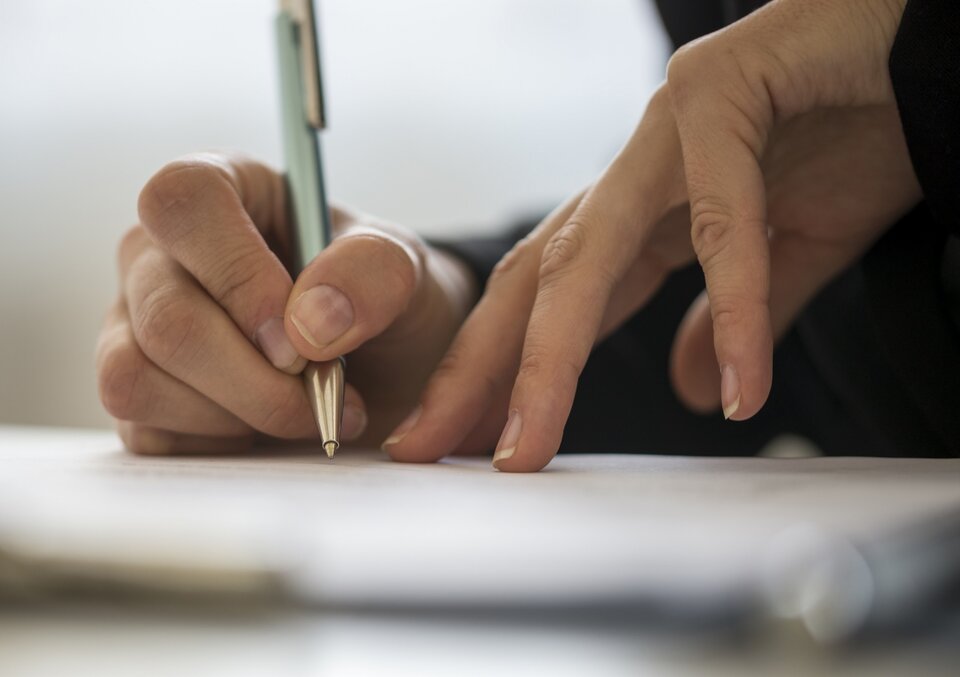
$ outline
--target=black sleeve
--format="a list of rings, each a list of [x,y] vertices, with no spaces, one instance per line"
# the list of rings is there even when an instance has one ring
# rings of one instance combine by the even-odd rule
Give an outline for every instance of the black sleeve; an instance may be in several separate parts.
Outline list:
[[[890,58],[890,71],[898,107],[913,165],[929,207],[940,224],[960,235],[960,4],[955,0],[910,0],[906,7]]]
[[[697,38],[715,31],[743,17],[764,4],[766,0],[656,0],[656,4],[662,20],[674,47],[677,48]]]
[[[536,216],[518,221],[499,234],[455,239],[430,239],[430,244],[453,255],[465,263],[482,286],[486,283],[495,266],[514,245],[536,227],[543,216]]]
[[[665,28],[675,48],[718,29],[724,26],[727,20],[723,0],[656,0],[656,4]]]

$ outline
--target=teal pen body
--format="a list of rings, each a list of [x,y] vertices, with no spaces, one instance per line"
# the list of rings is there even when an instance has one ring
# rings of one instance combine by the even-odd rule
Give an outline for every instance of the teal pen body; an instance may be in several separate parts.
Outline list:
[[[312,4],[305,2],[301,4],[306,11],[299,17],[300,23],[283,8],[276,18],[276,31],[280,77],[281,109],[288,198],[288,217],[291,236],[291,272],[296,276],[332,241],[332,223],[325,190],[319,133],[323,120],[318,66],[313,74],[305,73],[304,57],[311,59],[313,64],[319,65],[318,54],[304,54],[307,49],[317,50],[315,34],[308,40],[303,30],[314,31]],[[303,374],[306,393],[315,418],[323,447],[331,459],[339,446],[345,383],[344,376],[345,360],[341,357],[328,362],[309,362]],[[307,86],[314,87],[318,101],[310,102],[319,113],[313,116],[308,115]],[[307,81],[314,76],[315,82]]]
[[[276,20],[276,26],[280,75],[280,87],[284,151],[287,173],[289,207],[288,211],[293,239],[292,271],[297,274],[330,243],[332,236],[332,224],[325,188],[319,131],[308,123],[305,113],[306,105],[302,87],[303,77],[297,25],[286,12],[280,12]]]

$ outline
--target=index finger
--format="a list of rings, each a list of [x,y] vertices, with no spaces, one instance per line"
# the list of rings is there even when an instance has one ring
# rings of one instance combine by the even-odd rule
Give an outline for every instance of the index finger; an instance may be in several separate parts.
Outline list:
[[[619,287],[628,269],[641,253],[655,223],[682,198],[678,139],[663,94],[655,97],[633,137],[567,221],[547,243],[542,257],[537,293],[524,340],[522,358],[510,402],[510,415],[493,458],[496,469],[514,472],[536,471],[544,467],[557,452],[581,371],[598,337],[611,294]],[[642,298],[660,279],[659,271],[645,271],[633,293]]]
[[[293,281],[278,257],[268,246],[265,235],[282,243],[285,239],[284,216],[285,192],[282,177],[264,165],[247,159],[199,153],[171,163],[154,175],[141,192],[138,207],[143,226],[158,245],[174,257],[227,312],[243,333],[261,349],[275,367],[294,373],[301,369],[304,362],[286,336],[283,325],[283,311]]]

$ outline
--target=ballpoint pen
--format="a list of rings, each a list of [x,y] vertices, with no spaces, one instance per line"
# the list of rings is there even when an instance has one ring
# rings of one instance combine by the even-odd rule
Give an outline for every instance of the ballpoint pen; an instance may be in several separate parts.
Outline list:
[[[324,186],[319,133],[326,125],[314,7],[311,0],[281,0],[276,26],[280,81],[282,122],[285,158],[287,169],[288,198],[293,248],[292,272],[297,275],[332,239],[331,219]],[[316,419],[322,446],[331,459],[339,446],[343,403],[345,362],[341,357],[328,362],[309,362],[304,371],[304,381],[308,397]]]

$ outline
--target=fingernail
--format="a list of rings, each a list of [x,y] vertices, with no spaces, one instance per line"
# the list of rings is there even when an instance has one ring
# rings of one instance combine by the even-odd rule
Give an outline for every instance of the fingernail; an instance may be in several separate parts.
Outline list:
[[[353,323],[354,313],[351,302],[341,291],[329,285],[320,285],[306,291],[296,299],[292,312],[291,320],[303,337],[314,347],[321,348],[331,343],[347,331]]]
[[[721,371],[721,400],[723,408],[723,414],[725,419],[729,419],[736,413],[740,406],[741,398],[739,379],[736,371],[731,365],[724,365]]]
[[[346,405],[343,411],[342,418],[341,435],[344,440],[353,440],[359,437],[364,431],[367,425],[368,420],[367,415],[364,409],[355,405]]]
[[[272,317],[261,324],[254,334],[253,338],[255,343],[271,363],[277,368],[288,372],[294,367],[301,357],[286,335],[282,317]]]
[[[520,413],[518,409],[512,409],[509,414],[508,420],[497,446],[496,452],[493,457],[493,466],[499,470],[498,463],[502,461],[510,458],[514,455],[521,431],[522,427],[522,421]]]
[[[389,446],[399,443],[412,429],[416,424],[419,419],[422,412],[422,406],[417,406],[399,425],[387,439],[381,444],[381,449],[386,451]]]

